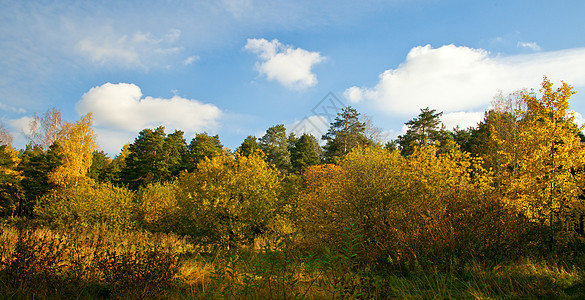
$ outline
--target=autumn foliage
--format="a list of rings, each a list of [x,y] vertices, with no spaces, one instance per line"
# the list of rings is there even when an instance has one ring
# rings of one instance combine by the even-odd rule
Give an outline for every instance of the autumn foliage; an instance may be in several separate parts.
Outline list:
[[[287,136],[284,125],[271,126],[262,138],[248,137],[235,154],[222,146],[217,135],[199,134],[188,145],[179,130],[167,135],[162,127],[143,130],[132,144],[126,145],[113,160],[97,148],[90,114],[73,123],[50,121],[59,116],[55,111],[37,120],[36,126],[55,124],[55,128],[36,127],[35,141],[20,153],[9,145],[0,146],[0,213],[12,222],[33,219],[36,223],[60,230],[106,230],[114,232],[139,232],[180,235],[201,249],[232,249],[251,248],[266,255],[266,260],[255,264],[255,275],[233,275],[238,256],[225,260],[225,265],[215,271],[229,281],[218,281],[226,295],[239,296],[231,288],[234,282],[244,291],[244,283],[264,282],[272,287],[273,278],[288,284],[298,282],[307,274],[320,274],[308,286],[327,281],[334,295],[350,298],[361,293],[365,281],[371,289],[376,278],[353,271],[403,273],[435,270],[457,272],[475,263],[498,265],[503,261],[512,261],[531,256],[562,257],[567,260],[583,257],[585,249],[585,194],[585,148],[581,130],[568,106],[574,88],[563,82],[556,90],[548,79],[544,78],[540,92],[527,91],[499,98],[478,127],[449,132],[440,124],[440,113],[428,108],[407,124],[410,129],[396,141],[383,146],[368,138],[365,123],[354,108],[343,109],[326,136],[327,144],[322,150],[314,136]],[[286,277],[294,260],[296,273]],[[299,290],[290,284],[280,292]]]
[[[178,205],[181,212],[184,232],[191,235],[202,243],[218,243],[232,246],[245,241],[251,241],[256,237],[271,230],[272,223],[276,216],[279,205],[277,196],[280,183],[280,173],[265,161],[263,156],[261,152],[246,156],[232,156],[221,154],[200,162],[195,172],[182,174],[178,181],[179,189],[177,196]]]

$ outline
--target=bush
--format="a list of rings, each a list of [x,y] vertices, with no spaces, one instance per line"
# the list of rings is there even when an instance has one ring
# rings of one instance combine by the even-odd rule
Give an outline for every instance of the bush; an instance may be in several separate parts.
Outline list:
[[[74,187],[73,185],[60,189],[52,191],[49,195],[44,197],[40,200],[41,204],[35,208],[35,212],[41,219],[45,220],[50,224],[59,227],[73,227],[88,228],[99,227],[106,228],[110,230],[127,230],[136,228],[135,213],[134,193],[125,188],[103,183],[87,183],[83,182]]]
[[[152,232],[179,232],[179,217],[176,196],[178,187],[176,183],[153,183],[139,189],[137,196],[138,200],[138,218],[142,227]]]
[[[363,235],[363,241],[357,249],[362,263],[374,262],[402,270],[437,267],[442,268],[461,267],[465,261],[519,255],[528,248],[522,241],[529,241],[528,234],[533,226],[500,201],[496,192],[492,189],[487,172],[481,168],[481,162],[460,151],[454,146],[447,145],[447,150],[439,154],[434,146],[420,147],[411,155],[403,159],[397,151],[391,152],[377,148],[354,149],[337,165],[322,165],[308,168],[305,174],[305,187],[297,205],[297,223],[301,231],[305,244],[313,249],[320,249],[329,245],[341,250],[343,243],[344,227],[353,226]]]
[[[180,178],[178,183],[179,187],[177,198],[182,217],[182,225],[186,233],[199,243],[206,244],[219,244],[225,246],[233,246],[243,243],[249,243],[259,236],[270,231],[274,226],[280,204],[278,197],[280,188],[280,172],[267,163],[261,155],[256,153],[247,157],[238,155],[234,157],[223,154],[200,162],[196,171],[192,173],[184,173]]]

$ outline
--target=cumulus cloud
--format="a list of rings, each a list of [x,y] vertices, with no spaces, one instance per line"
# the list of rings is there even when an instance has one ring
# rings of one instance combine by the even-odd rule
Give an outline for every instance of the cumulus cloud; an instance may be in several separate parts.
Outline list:
[[[31,129],[30,125],[33,120],[33,118],[31,117],[26,116],[16,119],[9,120],[8,124],[16,131],[15,134],[26,135],[30,135],[31,133]]]
[[[92,111],[95,121],[95,125],[104,126],[117,129],[133,131],[155,126],[162,125],[187,131],[199,131],[213,129],[218,126],[217,121],[221,114],[221,110],[213,104],[205,104],[199,101],[184,98],[175,95],[170,99],[143,97],[140,87],[133,84],[121,83],[117,84],[107,83],[89,90],[76,105],[76,109],[81,115]]]
[[[138,31],[130,35],[115,33],[112,28],[108,27],[97,31],[91,35],[81,39],[76,45],[76,50],[100,65],[110,65],[146,68],[154,66],[165,66],[170,57],[178,55],[182,48],[174,45],[182,33],[176,29],[172,29],[166,34],[161,37],[157,37],[151,33]],[[184,61],[194,62],[194,57],[187,57]]]
[[[25,116],[15,119],[9,119],[5,121],[8,126],[10,132],[14,138],[13,145],[17,145],[17,147],[24,147],[28,142],[27,138],[31,133],[30,123],[34,120],[32,117]]]
[[[362,101],[363,99],[363,91],[359,87],[353,86],[355,87],[351,87],[344,92],[344,97],[350,101],[352,103],[358,103]]]
[[[124,143],[120,143],[128,133],[136,133],[145,128],[152,128],[162,125],[166,127],[167,131],[174,129],[179,129],[189,133],[205,131],[213,132],[219,127],[218,120],[223,112],[213,104],[206,104],[196,100],[188,99],[176,95],[168,99],[149,97],[144,97],[139,87],[133,84],[121,83],[117,84],[107,83],[91,89],[83,95],[81,99],[76,105],[77,112],[81,114],[93,112],[95,126],[103,132],[111,132],[100,137],[100,145],[120,144],[115,149],[109,148],[107,150],[118,150]],[[113,142],[110,138],[113,132],[118,132]]]
[[[585,85],[585,48],[501,57],[491,56],[486,50],[449,45],[434,49],[428,45],[411,49],[404,62],[395,69],[388,69],[379,76],[379,82],[373,87],[350,87],[345,92],[345,97],[352,102],[365,102],[390,115],[416,115],[420,108],[430,107],[445,112],[483,110],[498,91],[508,93],[525,88],[538,88],[544,74],[554,81],[564,80],[574,85]]]
[[[442,123],[445,125],[446,129],[451,130],[458,126],[462,129],[478,126],[476,125],[483,120],[484,116],[484,112],[454,112],[450,113],[442,114],[441,119]]]
[[[132,143],[137,136],[137,132],[132,132],[115,130],[107,128],[95,127],[94,126],[94,130],[97,136],[97,141],[100,149],[105,151],[110,157],[114,157],[120,153],[125,144]],[[170,132],[167,130],[165,131],[168,133]]]
[[[276,39],[269,41],[265,39],[248,39],[245,49],[257,55],[259,60],[256,64],[256,68],[259,73],[266,76],[268,80],[275,80],[285,87],[293,89],[302,89],[317,85],[317,80],[316,76],[311,69],[315,64],[325,61],[325,57],[321,56],[319,52],[313,52],[283,44]]]
[[[294,123],[286,126],[287,130],[287,134],[289,133],[293,133],[297,136],[300,136],[306,133],[312,135],[318,139],[316,140],[321,140],[321,137],[328,131],[329,125],[327,119],[322,116],[310,116]]]

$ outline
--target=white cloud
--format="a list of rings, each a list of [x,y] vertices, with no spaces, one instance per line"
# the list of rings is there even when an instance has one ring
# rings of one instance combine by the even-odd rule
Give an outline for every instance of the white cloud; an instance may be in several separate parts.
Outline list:
[[[13,145],[23,148],[28,142],[26,136],[31,134],[30,128],[30,124],[33,119],[32,117],[25,116],[17,119],[10,119],[6,122],[10,128],[10,132],[14,138]]]
[[[97,136],[97,141],[101,149],[105,151],[112,158],[121,153],[123,146],[128,143],[133,143],[135,138],[137,137],[137,132],[132,132],[122,131],[98,127],[94,129]],[[168,129],[166,132],[169,133]]]
[[[451,130],[458,126],[460,129],[464,129],[477,126],[477,124],[483,120],[484,116],[484,112],[454,112],[450,113],[442,114],[441,119],[442,123],[444,124],[447,130]]]
[[[554,82],[563,80],[577,86],[585,83],[585,48],[502,57],[492,57],[486,50],[449,45],[434,49],[428,45],[411,49],[404,62],[395,69],[387,70],[379,76],[379,81],[374,88],[351,87],[344,92],[349,101],[366,101],[387,114],[415,115],[420,108],[429,107],[444,112],[467,111],[485,107],[499,90],[508,93],[527,87],[538,88],[544,74]]]
[[[76,45],[76,50],[87,56],[93,61],[102,65],[114,65],[119,66],[147,68],[153,66],[164,65],[169,56],[175,55],[183,49],[173,45],[180,38],[180,31],[176,29],[172,29],[165,35],[161,38],[158,38],[151,33],[138,31],[131,35],[121,34],[114,33],[112,28],[106,26],[104,29],[80,40]]]
[[[312,135],[317,138],[316,139],[320,141],[322,136],[327,132],[329,128],[329,124],[326,118],[322,116],[310,116],[294,123],[286,126],[287,130],[287,134],[294,133],[297,137],[302,135],[306,133]]]
[[[245,49],[258,55],[259,60],[256,64],[256,68],[259,73],[266,76],[268,80],[275,80],[285,87],[293,89],[302,89],[317,85],[317,80],[316,76],[310,69],[316,64],[325,60],[325,57],[321,56],[319,52],[311,52],[303,49],[281,44],[277,39],[270,41],[263,39],[248,39]]]
[[[14,133],[19,134],[28,135],[31,133],[30,128],[30,123],[34,120],[32,119],[34,118],[25,116],[17,119],[9,120],[8,124],[17,132]]]
[[[354,86],[355,87],[351,87],[344,92],[344,95],[346,99],[353,103],[358,103],[362,101],[363,99],[363,93],[362,89],[359,88]]]
[[[76,105],[76,109],[80,114],[93,113],[96,125],[125,130],[140,130],[149,126],[163,125],[187,131],[198,131],[217,128],[217,120],[221,114],[221,110],[214,105],[201,103],[200,101],[183,98],[176,95],[169,99],[144,97],[139,87],[133,84],[121,83],[117,84],[107,83],[89,90]]]
[[[534,51],[540,51],[543,49],[535,42],[518,42],[517,45],[518,48],[527,48]]]
[[[223,112],[213,104],[205,104],[199,101],[185,98],[176,95],[168,99],[148,97],[144,97],[139,87],[133,84],[121,83],[117,84],[107,83],[91,89],[83,95],[81,99],[76,105],[76,111],[82,115],[92,111],[96,127],[107,130],[133,132],[137,132],[145,128],[151,128],[163,125],[169,131],[173,129],[179,129],[189,133],[200,132],[206,130],[212,132],[219,127],[218,120]],[[105,135],[101,140],[109,139]],[[118,137],[126,136],[122,134]]]

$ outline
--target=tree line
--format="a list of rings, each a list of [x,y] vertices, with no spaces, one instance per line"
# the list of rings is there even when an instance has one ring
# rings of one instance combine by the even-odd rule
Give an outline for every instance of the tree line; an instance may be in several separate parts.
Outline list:
[[[216,244],[230,247],[248,243],[259,237],[274,236],[293,237],[307,248],[342,247],[347,234],[344,228],[354,228],[363,238],[358,250],[362,259],[380,261],[401,268],[409,264],[441,263],[471,257],[488,259],[543,250],[567,253],[581,247],[584,230],[585,144],[568,106],[574,88],[563,82],[556,90],[546,77],[539,92],[528,91],[497,97],[482,121],[474,128],[446,130],[440,119],[442,113],[430,108],[421,109],[420,114],[406,123],[407,131],[395,140],[382,145],[368,134],[367,120],[353,107],[343,108],[322,138],[326,143],[322,148],[315,136],[287,134],[283,123],[270,127],[262,137],[248,136],[234,152],[223,146],[218,136],[199,132],[188,144],[181,130],[166,134],[164,127],[145,129],[115,157],[111,158],[97,148],[90,114],[73,123],[62,121],[58,110],[54,109],[32,119],[30,142],[24,150],[16,150],[6,141],[0,148],[0,213],[5,217],[20,217],[37,220],[56,227],[95,227],[177,233],[189,236],[200,244]]]

